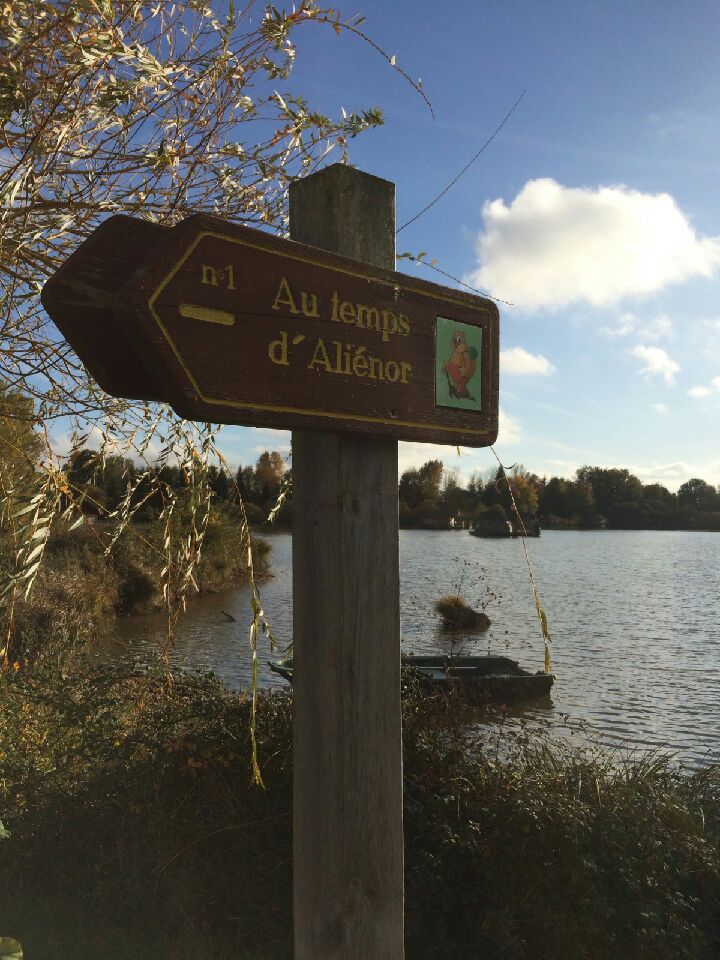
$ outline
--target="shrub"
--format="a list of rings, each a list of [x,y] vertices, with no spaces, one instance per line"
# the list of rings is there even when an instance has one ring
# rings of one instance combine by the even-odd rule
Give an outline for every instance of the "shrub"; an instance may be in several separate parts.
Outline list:
[[[491,622],[488,616],[482,611],[477,611],[470,607],[460,595],[448,595],[441,598],[436,602],[435,609],[443,617],[443,626],[450,630],[466,630],[470,629],[485,630],[489,628]]]
[[[163,534],[160,524],[131,524],[115,542],[110,555],[106,555],[107,529],[102,523],[87,523],[72,531],[57,523],[49,537],[44,560],[31,593],[26,599],[19,591],[13,604],[0,603],[0,630],[5,637],[12,637],[7,649],[9,662],[65,662],[81,647],[106,632],[108,620],[119,614],[130,614],[159,609],[163,606],[161,569],[165,561],[161,547]],[[211,514],[196,577],[199,590],[211,592],[247,580],[247,551],[238,534],[240,529],[237,508],[228,506]],[[270,544],[261,540],[252,540],[255,575],[262,578],[269,568]],[[12,564],[10,540],[0,533],[0,563]]]
[[[82,667],[67,678],[55,671],[0,676],[0,722],[4,731],[0,764],[0,803],[10,838],[0,841],[0,889],[5,933],[22,941],[29,956],[154,960],[207,957],[288,960],[292,956],[291,745],[291,695],[263,695],[258,710],[258,733],[266,790],[250,787],[249,703],[208,676],[168,675],[153,669],[119,665],[101,670]],[[664,757],[629,758],[554,741],[522,728],[514,732],[500,726],[471,738],[463,714],[429,709],[426,696],[410,687],[403,702],[407,955],[415,960],[656,960],[710,960],[718,955],[720,920],[720,767],[683,777]]]

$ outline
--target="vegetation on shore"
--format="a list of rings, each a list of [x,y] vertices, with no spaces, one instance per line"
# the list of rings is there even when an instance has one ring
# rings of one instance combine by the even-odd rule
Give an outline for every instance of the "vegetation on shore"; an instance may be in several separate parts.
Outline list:
[[[24,662],[57,657],[58,652],[93,639],[106,628],[107,621],[110,617],[168,608],[167,599],[163,594],[164,582],[177,591],[181,586],[172,575],[163,577],[162,570],[167,558],[162,544],[167,534],[166,526],[157,521],[129,524],[112,545],[112,527],[104,522],[85,523],[71,530],[59,523],[55,524],[47,540],[44,558],[31,593],[27,596],[18,596],[13,605],[3,604],[0,610],[0,628],[3,636],[11,638],[6,659]],[[242,524],[238,509],[227,503],[211,507],[193,579],[198,592],[213,592],[248,580],[248,554],[242,543]],[[254,576],[262,576],[268,570],[270,546],[262,539],[252,539]],[[12,564],[11,540],[0,531],[0,564]],[[184,523],[181,508],[173,521],[179,525]]]
[[[292,957],[291,902],[291,695],[265,696],[259,702],[257,728],[266,791],[250,785],[249,702],[207,676],[167,675],[161,671],[118,665],[102,670],[83,668],[69,675],[53,670],[7,673],[0,678],[0,719],[4,732],[0,765],[0,801],[7,837],[0,841],[2,935],[18,938],[30,957],[59,958],[235,958],[281,960]],[[502,725],[472,739],[452,703],[439,715],[416,690],[404,697],[404,744],[407,952],[414,960],[481,957],[488,960],[605,960],[671,957],[675,960],[711,960],[720,946],[720,770],[714,767],[684,777],[662,758],[630,759],[553,742],[524,728],[511,732]]]

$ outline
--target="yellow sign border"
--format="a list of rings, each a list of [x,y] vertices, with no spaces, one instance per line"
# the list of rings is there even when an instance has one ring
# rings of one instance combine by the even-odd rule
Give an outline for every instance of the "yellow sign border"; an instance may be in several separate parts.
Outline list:
[[[206,397],[154,307],[157,299],[193,253],[201,241],[208,237],[230,242],[249,248],[268,252],[267,246],[214,231],[208,230],[200,232],[176,264],[151,295],[148,302],[150,312],[199,398],[208,405],[265,411],[276,413],[286,413],[395,426],[470,434],[477,433],[479,438],[486,432],[467,427],[454,426],[441,423],[426,423],[340,412],[335,413],[305,408]],[[361,279],[368,279],[368,274],[284,251],[272,251],[274,255]],[[418,295],[456,304],[468,309],[488,313],[484,308],[476,307],[466,301],[434,293],[403,283],[404,288]],[[494,336],[491,323],[489,327],[489,377],[492,385],[494,370]]]

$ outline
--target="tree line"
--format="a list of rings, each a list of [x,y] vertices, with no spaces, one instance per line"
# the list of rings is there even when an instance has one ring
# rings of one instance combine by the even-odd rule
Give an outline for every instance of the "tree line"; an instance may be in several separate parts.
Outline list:
[[[474,472],[464,485],[456,470],[446,470],[440,460],[430,460],[421,466],[403,471],[399,481],[399,523],[404,528],[444,529],[456,523],[467,528],[489,512],[504,520],[513,520],[516,507],[528,527],[538,522],[545,529],[665,529],[720,530],[720,489],[700,478],[691,478],[674,493],[659,483],[645,484],[626,468],[579,467],[573,479],[540,476],[515,465],[510,471]],[[286,491],[275,521],[287,526],[292,520],[291,470],[285,457],[277,451],[263,451],[254,465],[240,465],[235,471],[209,466],[209,481],[216,501],[238,504],[242,500],[250,524],[263,523],[277,503],[281,491]],[[92,451],[83,450],[72,460],[68,473],[70,481],[86,491],[88,504],[96,504],[103,512],[115,509],[125,495],[127,486],[139,472],[131,460],[118,456],[105,457],[101,470]],[[180,490],[186,480],[180,467],[167,465],[157,470],[157,479]],[[138,514],[139,519],[152,518],[157,492],[145,497],[142,483],[133,495],[144,502]]]
[[[399,490],[401,527],[445,528],[453,521],[471,525],[489,510],[507,520],[513,520],[516,507],[527,526],[538,522],[544,528],[579,528],[720,530],[720,489],[697,477],[684,482],[675,494],[659,483],[645,484],[626,468],[579,467],[573,479],[539,476],[517,465],[505,474],[500,468],[485,475],[475,471],[466,485],[461,485],[457,472],[445,470],[440,460],[430,460],[420,467],[405,471],[400,478]]]
[[[85,448],[71,456],[67,472],[68,481],[75,492],[84,495],[85,512],[102,516],[114,512],[127,496],[128,489],[132,489],[132,499],[137,508],[136,519],[142,521],[151,520],[161,511],[164,486],[180,492],[191,480],[182,466],[166,464],[149,469],[139,467],[132,459],[118,455],[100,457],[99,452]],[[207,466],[207,479],[216,504],[243,505],[249,523],[259,523],[265,520],[277,502],[286,479],[286,460],[278,451],[263,451],[254,465],[240,466],[234,471],[213,465]],[[288,508],[280,509],[280,518],[285,521]]]
[[[399,481],[399,520],[402,528],[444,529],[453,521],[467,527],[489,511],[508,521],[515,515],[512,499],[527,525],[538,521],[543,528],[591,528],[720,530],[720,489],[700,478],[689,479],[673,493],[660,483],[645,484],[627,469],[580,466],[573,479],[539,476],[518,465],[507,471],[474,472],[464,485],[456,470],[446,470],[440,460],[434,459],[403,472]],[[190,481],[182,466],[165,464],[152,470],[142,469],[130,458],[83,449],[71,455],[66,473],[70,487],[84,495],[85,512],[107,515],[119,507],[131,486],[140,521],[151,519],[160,512],[163,484],[177,491]],[[242,499],[249,523],[264,522],[284,492],[282,503],[274,519],[288,525],[292,518],[291,470],[287,458],[277,451],[263,451],[255,463],[232,469],[209,465],[208,478],[216,503],[239,504]],[[35,433],[32,401],[16,392],[0,391],[0,478],[5,489],[18,485],[21,474],[31,471],[40,441]]]

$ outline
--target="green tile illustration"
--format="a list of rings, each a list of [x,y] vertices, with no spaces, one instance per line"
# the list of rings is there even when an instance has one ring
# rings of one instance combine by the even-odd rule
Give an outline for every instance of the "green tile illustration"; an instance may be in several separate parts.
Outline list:
[[[481,380],[482,328],[438,316],[436,320],[435,355],[436,380],[435,385],[435,406],[481,411]]]

